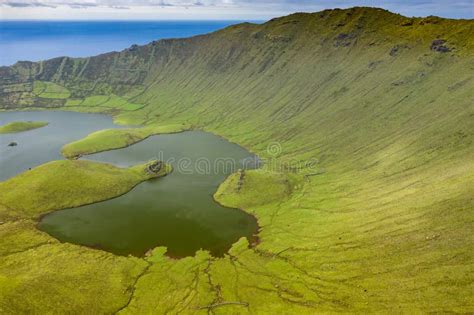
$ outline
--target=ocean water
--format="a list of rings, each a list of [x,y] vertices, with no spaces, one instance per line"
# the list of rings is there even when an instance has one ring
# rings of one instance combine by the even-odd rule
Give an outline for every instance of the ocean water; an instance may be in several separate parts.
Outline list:
[[[38,61],[60,56],[85,57],[111,51],[119,51],[135,44],[145,44],[151,41],[166,38],[179,38],[208,33],[225,27],[232,24],[240,23],[242,21],[85,21],[0,21],[0,65],[11,65],[18,61],[28,60],[33,61]]]

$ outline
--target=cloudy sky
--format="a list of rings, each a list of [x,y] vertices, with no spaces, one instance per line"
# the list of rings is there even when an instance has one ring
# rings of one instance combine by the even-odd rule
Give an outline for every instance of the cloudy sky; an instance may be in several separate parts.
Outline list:
[[[343,8],[354,6],[376,6],[409,16],[420,16],[435,15],[454,18],[474,18],[474,0],[382,0],[378,1],[334,0],[0,0],[0,19],[74,19],[78,20],[91,19],[132,19],[136,20],[145,19],[218,19],[261,20],[301,11],[312,12],[335,7]]]

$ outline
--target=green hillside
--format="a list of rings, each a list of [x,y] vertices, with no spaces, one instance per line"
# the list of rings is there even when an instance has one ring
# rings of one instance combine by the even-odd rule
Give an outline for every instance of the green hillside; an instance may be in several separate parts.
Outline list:
[[[253,151],[268,161],[262,170],[246,172],[241,187],[234,174],[223,183],[214,198],[225,205],[242,208],[259,218],[260,244],[250,249],[244,238],[223,258],[215,258],[204,252],[177,261],[167,257],[161,247],[144,259],[119,257],[100,251],[57,242],[28,223],[7,215],[0,226],[0,236],[16,233],[24,237],[12,243],[8,237],[0,237],[0,249],[18,246],[0,253],[0,313],[73,311],[79,309],[95,312],[152,313],[305,313],[364,312],[381,313],[474,312],[474,264],[474,152],[474,20],[452,20],[435,17],[409,18],[380,9],[357,8],[294,14],[260,24],[238,24],[210,34],[184,39],[169,39],[89,58],[58,58],[40,62],[20,62],[11,67],[0,67],[0,109],[10,110],[36,107],[110,113],[119,124],[152,125],[184,124],[216,133]],[[95,294],[107,284],[106,297],[99,303]],[[0,213],[16,213],[3,205],[0,196]]]

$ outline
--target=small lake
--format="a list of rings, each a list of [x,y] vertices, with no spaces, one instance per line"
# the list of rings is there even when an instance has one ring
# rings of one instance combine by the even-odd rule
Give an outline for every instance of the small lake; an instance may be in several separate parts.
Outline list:
[[[43,217],[37,227],[62,241],[98,248],[121,255],[133,255],[140,256],[156,246],[167,246],[167,255],[174,257],[192,256],[199,249],[207,249],[215,256],[222,256],[240,237],[247,237],[251,243],[255,241],[258,225],[254,217],[241,210],[223,207],[212,199],[219,184],[230,174],[240,168],[254,168],[258,166],[258,159],[243,148],[215,135],[199,131],[190,131],[182,133],[154,136],[127,148],[88,155],[85,159],[110,163],[121,167],[125,167],[157,158],[173,164],[174,171],[165,177],[143,182],[127,194],[110,200],[76,208],[57,211]],[[114,127],[110,118],[104,115],[63,112],[14,112],[0,114],[0,123],[17,120],[41,120],[51,122],[47,127],[16,134],[0,135],[1,172],[0,179],[4,179],[47,161],[61,158],[59,151],[62,145],[81,138],[92,131]],[[18,147],[7,147],[9,141],[18,141]]]

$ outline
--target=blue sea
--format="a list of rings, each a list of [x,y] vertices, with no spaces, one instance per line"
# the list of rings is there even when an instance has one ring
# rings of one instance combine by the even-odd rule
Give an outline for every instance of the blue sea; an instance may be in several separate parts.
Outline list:
[[[166,38],[176,38],[187,37],[211,32],[233,24],[240,23],[240,21],[104,21],[0,21],[0,65],[11,65],[20,60],[38,61],[60,56],[85,57],[111,51],[119,51],[134,44],[145,44],[151,41]]]

